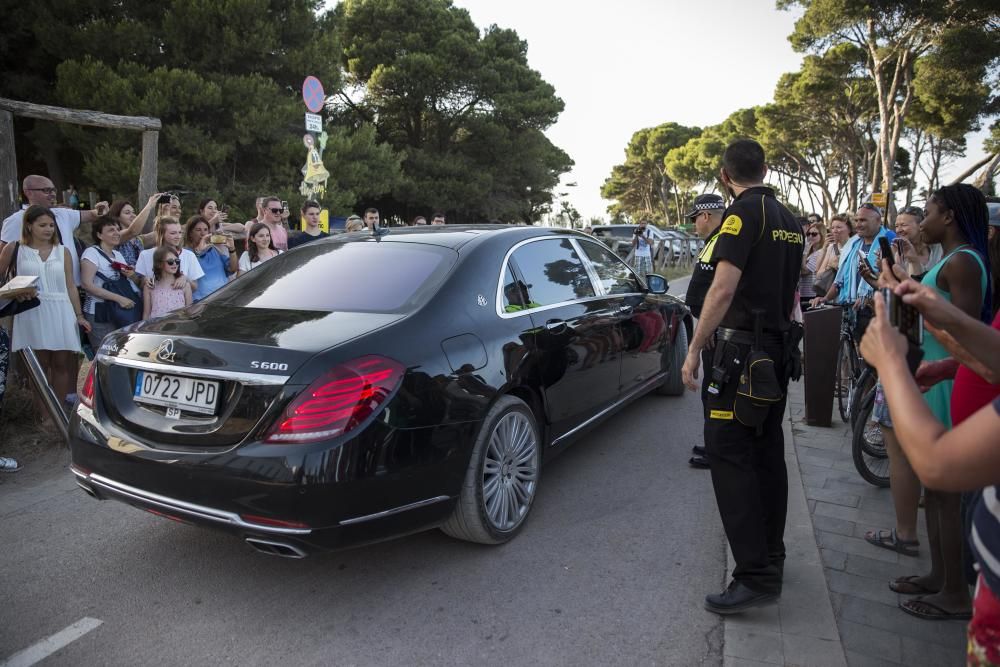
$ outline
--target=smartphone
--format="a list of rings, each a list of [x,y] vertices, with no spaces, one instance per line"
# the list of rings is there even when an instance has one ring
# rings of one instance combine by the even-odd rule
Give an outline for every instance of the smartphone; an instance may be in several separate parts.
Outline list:
[[[111,267],[116,271],[123,271],[127,270],[130,271],[135,269],[127,264],[115,261],[111,263]]]
[[[212,234],[210,237],[210,244],[222,244],[226,243],[227,237],[223,234]]]
[[[922,316],[916,308],[907,304],[889,288],[880,289],[884,301],[891,326],[900,331],[907,339],[911,343],[918,346],[922,345],[923,339],[923,325]]]
[[[223,213],[228,213],[229,211],[229,206],[224,204],[221,208],[220,211]]]
[[[289,210],[288,209],[288,202],[284,200],[282,200],[281,203],[282,209],[285,211]]]
[[[157,201],[157,205],[162,205],[169,204],[171,200],[171,196],[168,194],[162,194]]]
[[[882,259],[888,261],[890,270],[892,269],[895,261],[889,240],[884,235],[878,239],[881,252]]]

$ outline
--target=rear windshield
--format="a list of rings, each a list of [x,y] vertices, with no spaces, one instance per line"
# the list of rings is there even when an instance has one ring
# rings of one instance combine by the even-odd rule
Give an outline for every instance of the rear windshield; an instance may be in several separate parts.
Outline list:
[[[361,241],[316,242],[282,254],[256,267],[206,298],[201,302],[231,306],[267,309],[396,313],[407,312],[423,304],[444,280],[457,258],[457,253],[448,248],[409,242],[404,243]]]

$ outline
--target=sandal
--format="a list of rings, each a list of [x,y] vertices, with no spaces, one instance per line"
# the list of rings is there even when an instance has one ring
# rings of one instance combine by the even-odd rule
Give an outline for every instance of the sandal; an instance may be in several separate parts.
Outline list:
[[[0,472],[18,472],[21,468],[20,464],[15,459],[8,457],[0,457]]]
[[[908,575],[896,579],[889,582],[888,586],[893,592],[903,595],[921,595],[934,594],[940,592],[937,590],[933,590],[917,582],[921,577],[918,575]]]
[[[928,601],[923,598],[913,598],[900,602],[898,606],[905,612],[913,616],[926,620],[969,620],[973,617],[971,612],[950,612],[933,603]]]
[[[900,554],[914,557],[918,555],[919,540],[899,540],[895,528],[890,531],[883,530],[873,531],[868,531],[865,535],[864,539],[870,544],[896,552]]]

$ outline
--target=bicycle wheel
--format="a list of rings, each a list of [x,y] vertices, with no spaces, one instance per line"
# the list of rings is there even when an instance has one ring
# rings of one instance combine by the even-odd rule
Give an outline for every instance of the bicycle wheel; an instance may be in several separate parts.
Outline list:
[[[841,418],[846,424],[849,420],[849,413],[851,394],[857,374],[857,359],[854,349],[853,341],[848,336],[842,336],[838,350],[836,371],[837,375],[835,388],[838,404],[838,410]]]
[[[851,397],[848,410],[850,422],[852,429],[857,420],[861,401],[869,391],[875,387],[877,380],[877,376],[873,368],[865,364],[851,392]]]
[[[875,390],[873,386],[858,403],[857,419],[854,425],[852,441],[852,456],[856,469],[865,481],[877,487],[889,487],[889,461],[885,450],[879,425],[871,420],[875,397]]]

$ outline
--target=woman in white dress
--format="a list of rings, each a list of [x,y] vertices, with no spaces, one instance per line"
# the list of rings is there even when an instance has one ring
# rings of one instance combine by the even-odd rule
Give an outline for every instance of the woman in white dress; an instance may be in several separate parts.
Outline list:
[[[6,275],[13,262],[18,276],[37,276],[36,285],[40,305],[16,315],[13,321],[12,352],[29,346],[34,350],[51,386],[60,398],[76,392],[76,358],[81,350],[79,327],[89,332],[90,326],[82,313],[79,297],[74,281],[71,256],[68,249],[61,244],[52,211],[46,207],[36,205],[28,208],[24,213],[21,241],[6,245],[0,255],[0,275]]]

